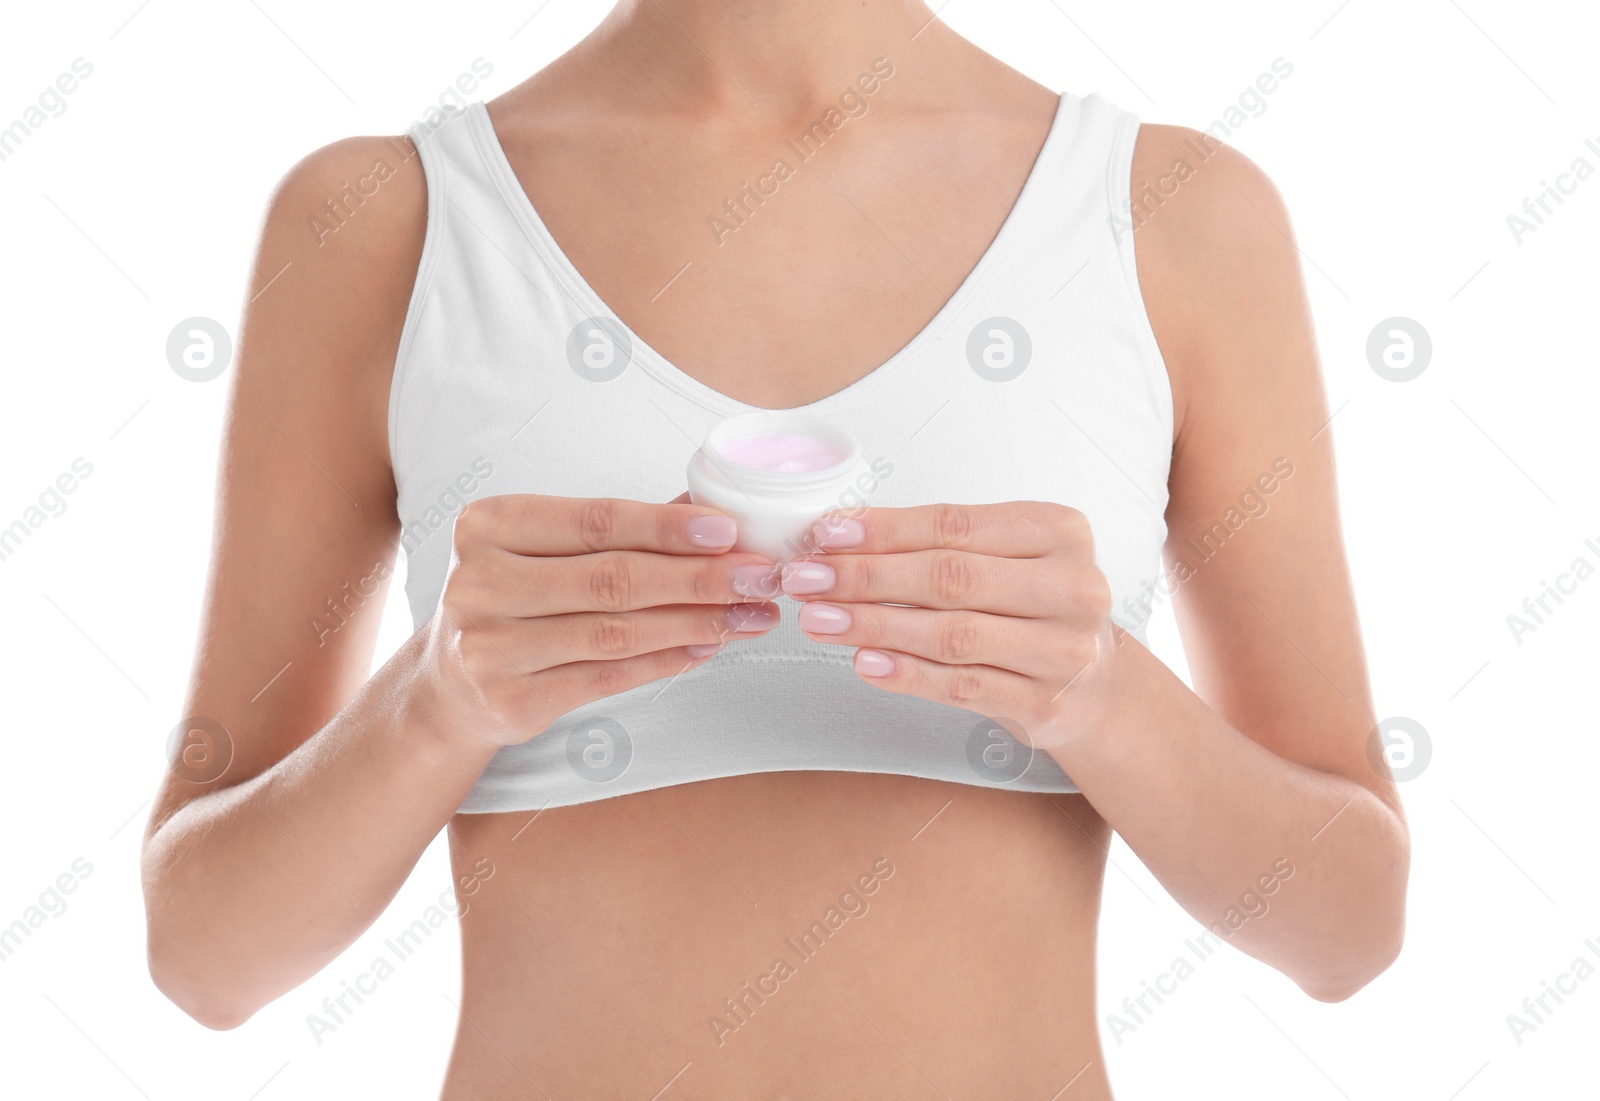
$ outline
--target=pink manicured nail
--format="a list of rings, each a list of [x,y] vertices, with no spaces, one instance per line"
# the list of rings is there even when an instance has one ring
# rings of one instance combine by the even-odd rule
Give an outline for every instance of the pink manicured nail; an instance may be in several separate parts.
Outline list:
[[[833,635],[845,633],[851,626],[854,619],[848,610],[831,605],[819,603],[805,603],[798,614],[798,623],[803,630],[818,634]]]
[[[840,549],[858,546],[864,541],[865,535],[864,527],[860,521],[851,518],[837,517],[825,517],[813,526],[813,537],[817,546],[827,549]]]
[[[707,515],[691,519],[687,525],[687,531],[690,541],[698,547],[731,547],[737,539],[737,525],[733,518],[720,515]]]
[[[737,567],[732,573],[732,588],[737,595],[769,599],[775,597],[780,591],[778,569],[775,565],[765,565],[754,564]]]
[[[747,605],[733,605],[727,609],[726,620],[728,628],[735,633],[748,633],[768,630],[779,622],[780,615],[776,606],[768,604],[751,604]]]
[[[862,649],[857,652],[853,668],[860,674],[868,677],[882,677],[890,675],[895,670],[895,661],[888,655],[878,650]]]
[[[689,645],[687,649],[692,658],[699,659],[712,655],[724,649],[725,644],[718,643],[716,644],[701,644]]]
[[[806,561],[792,563],[783,576],[783,590],[790,595],[812,595],[827,592],[835,585],[836,575],[832,567],[819,562]]]

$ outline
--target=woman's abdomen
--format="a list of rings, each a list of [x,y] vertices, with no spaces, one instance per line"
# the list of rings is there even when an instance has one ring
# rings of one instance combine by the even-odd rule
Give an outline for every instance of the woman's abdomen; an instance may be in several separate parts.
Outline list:
[[[1081,796],[1018,793],[900,776],[789,771],[706,781],[546,811],[458,816],[451,825],[452,860],[463,891],[464,1010],[445,1090],[446,1100],[495,1097],[726,1099],[1054,1096],[1075,1077],[1072,1098],[1108,1098],[1098,1046],[1093,983],[1094,940],[1108,828]]]

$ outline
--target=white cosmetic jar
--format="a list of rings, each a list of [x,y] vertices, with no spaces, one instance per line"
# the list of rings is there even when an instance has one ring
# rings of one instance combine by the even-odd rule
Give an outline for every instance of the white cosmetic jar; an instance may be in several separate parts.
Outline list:
[[[712,506],[734,518],[739,528],[735,550],[760,553],[782,563],[815,549],[809,538],[813,523],[827,512],[860,506],[874,482],[858,442],[842,429],[814,416],[788,410],[764,410],[729,417],[714,425],[686,468],[690,498],[694,503]],[[725,448],[732,442],[769,435],[813,437],[842,459],[837,463],[814,470],[782,471],[747,465],[730,458]]]

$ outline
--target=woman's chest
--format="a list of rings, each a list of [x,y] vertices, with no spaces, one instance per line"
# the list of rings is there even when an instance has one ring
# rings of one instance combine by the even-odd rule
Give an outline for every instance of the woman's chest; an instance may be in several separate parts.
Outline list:
[[[810,410],[858,439],[871,483],[842,493],[833,508],[1038,500],[1062,504],[1085,513],[1095,534],[1098,557],[1118,599],[1133,597],[1156,577],[1163,539],[1168,455],[1159,421],[1139,392],[1101,384],[1083,348],[1051,345],[1052,326],[998,319],[958,319],[922,343],[914,356],[894,362],[860,382],[851,398]],[[462,364],[417,425],[414,449],[424,460],[401,476],[402,537],[414,614],[425,618],[435,604],[449,565],[451,517],[468,498],[511,493],[666,502],[686,491],[688,462],[725,410],[706,407],[684,377],[613,338],[627,336],[596,328],[581,335],[623,358],[620,378],[591,382],[582,350],[538,348]],[[994,348],[1016,355],[1011,333],[1039,338],[1024,348],[1023,373],[1006,383],[986,378]]]
[[[1017,200],[1050,122],[1058,97],[1040,87],[1013,116],[997,119],[948,111],[930,120],[882,106],[813,133],[797,122],[714,135],[687,120],[613,118],[601,126],[503,128],[507,164],[565,258],[623,323],[698,382],[740,401],[763,407],[794,407],[842,390],[894,354],[928,323],[977,264]]]

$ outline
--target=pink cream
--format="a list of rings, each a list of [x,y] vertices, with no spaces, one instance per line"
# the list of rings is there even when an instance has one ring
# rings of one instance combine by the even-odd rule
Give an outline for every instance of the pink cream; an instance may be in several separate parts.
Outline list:
[[[731,440],[722,445],[721,450],[726,457],[742,465],[773,472],[809,472],[821,470],[837,465],[846,459],[829,442],[816,436],[800,433],[779,432],[754,435]]]

